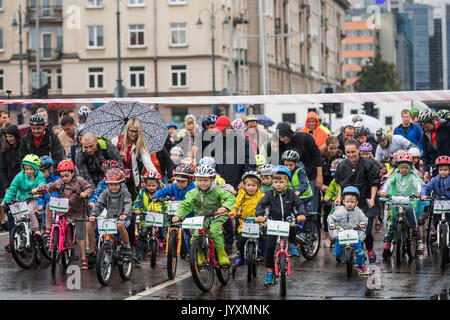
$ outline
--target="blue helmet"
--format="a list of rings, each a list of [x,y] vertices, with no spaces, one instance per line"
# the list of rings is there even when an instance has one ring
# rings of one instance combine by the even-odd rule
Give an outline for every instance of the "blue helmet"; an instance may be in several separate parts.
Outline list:
[[[345,196],[347,194],[351,194],[355,195],[359,198],[360,197],[360,193],[357,187],[352,186],[348,186],[343,189],[342,196]]]
[[[211,114],[207,116],[206,116],[204,120],[202,121],[207,124],[207,125],[216,123],[218,117],[216,116],[218,115]]]
[[[167,124],[166,128],[169,129],[172,127],[175,127],[173,128],[178,129],[177,124],[175,122],[171,122]]]
[[[41,166],[40,167],[41,170],[49,169],[52,166],[54,166],[54,162],[51,157],[46,155],[47,156],[42,156],[40,159]]]
[[[280,165],[278,166],[274,166],[271,171],[272,175],[275,174],[283,174],[287,175],[291,180],[291,173],[289,169],[285,166],[284,165]]]

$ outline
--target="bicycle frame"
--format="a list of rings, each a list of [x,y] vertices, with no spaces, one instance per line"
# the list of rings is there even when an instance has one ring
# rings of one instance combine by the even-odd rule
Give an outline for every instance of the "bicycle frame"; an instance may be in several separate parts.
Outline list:
[[[72,249],[73,247],[73,240],[66,219],[66,217],[57,212],[56,214],[55,223],[52,227],[51,232],[50,240],[50,244],[52,244],[55,230],[55,228],[58,228],[59,241],[58,246],[58,252],[61,252],[67,249]],[[70,246],[65,247],[65,238],[66,232],[68,233],[70,241]]]
[[[282,237],[278,236],[277,243],[277,244],[279,247],[279,249],[276,254],[275,261],[275,275],[278,276],[279,274],[279,262],[278,264],[279,257],[282,253],[286,255],[285,256],[287,260],[287,273],[289,276],[291,272],[289,255],[285,248],[285,245],[286,239]]]
[[[439,236],[442,226],[445,225],[447,230],[447,236],[445,240],[446,242],[446,246],[449,247],[449,226],[448,222],[446,218],[446,212],[442,212],[441,215],[439,222],[437,226],[437,233]],[[439,247],[440,245],[440,236],[437,237],[437,243]]]
[[[199,235],[197,236],[194,235],[194,239],[203,239],[207,247],[208,247],[209,257],[212,261],[211,261],[213,266],[216,267],[220,264],[219,263],[216,259],[214,251],[215,247],[213,240],[208,236],[203,225],[202,229],[199,230]],[[210,261],[205,261],[208,262]]]
[[[177,226],[173,225],[172,225],[168,230],[166,236],[166,244],[165,253],[168,254],[169,238],[172,231],[176,231],[178,235],[177,244],[177,255],[179,255],[181,251],[182,234],[181,229],[178,224]]]

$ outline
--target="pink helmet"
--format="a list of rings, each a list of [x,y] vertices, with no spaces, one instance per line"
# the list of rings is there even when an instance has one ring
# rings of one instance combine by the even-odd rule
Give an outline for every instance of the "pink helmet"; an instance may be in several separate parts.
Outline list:
[[[371,144],[366,142],[367,143],[362,143],[360,146],[360,151],[365,152],[372,152],[373,150],[373,148]]]

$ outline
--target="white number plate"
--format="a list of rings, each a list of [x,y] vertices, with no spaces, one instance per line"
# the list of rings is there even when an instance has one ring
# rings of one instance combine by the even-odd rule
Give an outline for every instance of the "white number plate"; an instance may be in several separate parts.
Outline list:
[[[288,222],[279,221],[271,220],[267,220],[267,234],[269,235],[273,235],[277,236],[286,237],[289,235],[289,231],[290,223]]]
[[[27,215],[28,213],[28,206],[26,201],[22,201],[24,202],[20,202],[10,205],[10,209],[12,214],[14,217],[18,217],[23,215]]]
[[[98,217],[98,219],[106,219],[107,217],[107,212],[106,207]]]
[[[410,203],[410,199],[409,197],[397,196],[393,196],[392,195],[391,200],[392,205],[400,206],[405,205],[409,205]]]
[[[243,222],[242,227],[242,236],[248,238],[259,238],[259,224]]]
[[[446,213],[450,212],[450,200],[435,200],[434,203],[434,208],[433,213],[436,214],[441,215],[442,213]]]
[[[187,218],[183,221],[182,226],[183,229],[202,229],[203,227],[204,216],[196,216],[198,217]]]
[[[164,214],[163,214],[159,212],[147,212],[146,216],[145,217],[145,225],[147,226],[151,226],[162,227],[163,225],[164,218]]]
[[[97,219],[97,222],[99,234],[117,234],[117,222],[113,219]]]
[[[168,201],[168,211],[167,209],[168,215],[174,215],[178,207],[182,201]]]
[[[50,206],[49,204],[50,209],[56,212],[64,212],[64,213],[69,211],[69,199],[65,198],[60,198],[50,197]]]
[[[358,231],[354,230],[344,230],[340,232],[339,233],[339,244],[344,245],[356,243],[358,243],[359,239],[358,235]]]

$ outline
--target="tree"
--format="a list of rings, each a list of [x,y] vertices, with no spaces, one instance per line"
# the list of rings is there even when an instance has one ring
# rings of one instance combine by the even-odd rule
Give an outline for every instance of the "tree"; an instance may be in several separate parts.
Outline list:
[[[402,91],[402,82],[397,73],[396,70],[395,64],[383,60],[379,52],[375,57],[371,57],[366,65],[362,66],[362,70],[356,74],[358,78],[355,84],[355,90],[358,92],[373,92],[396,91]]]

